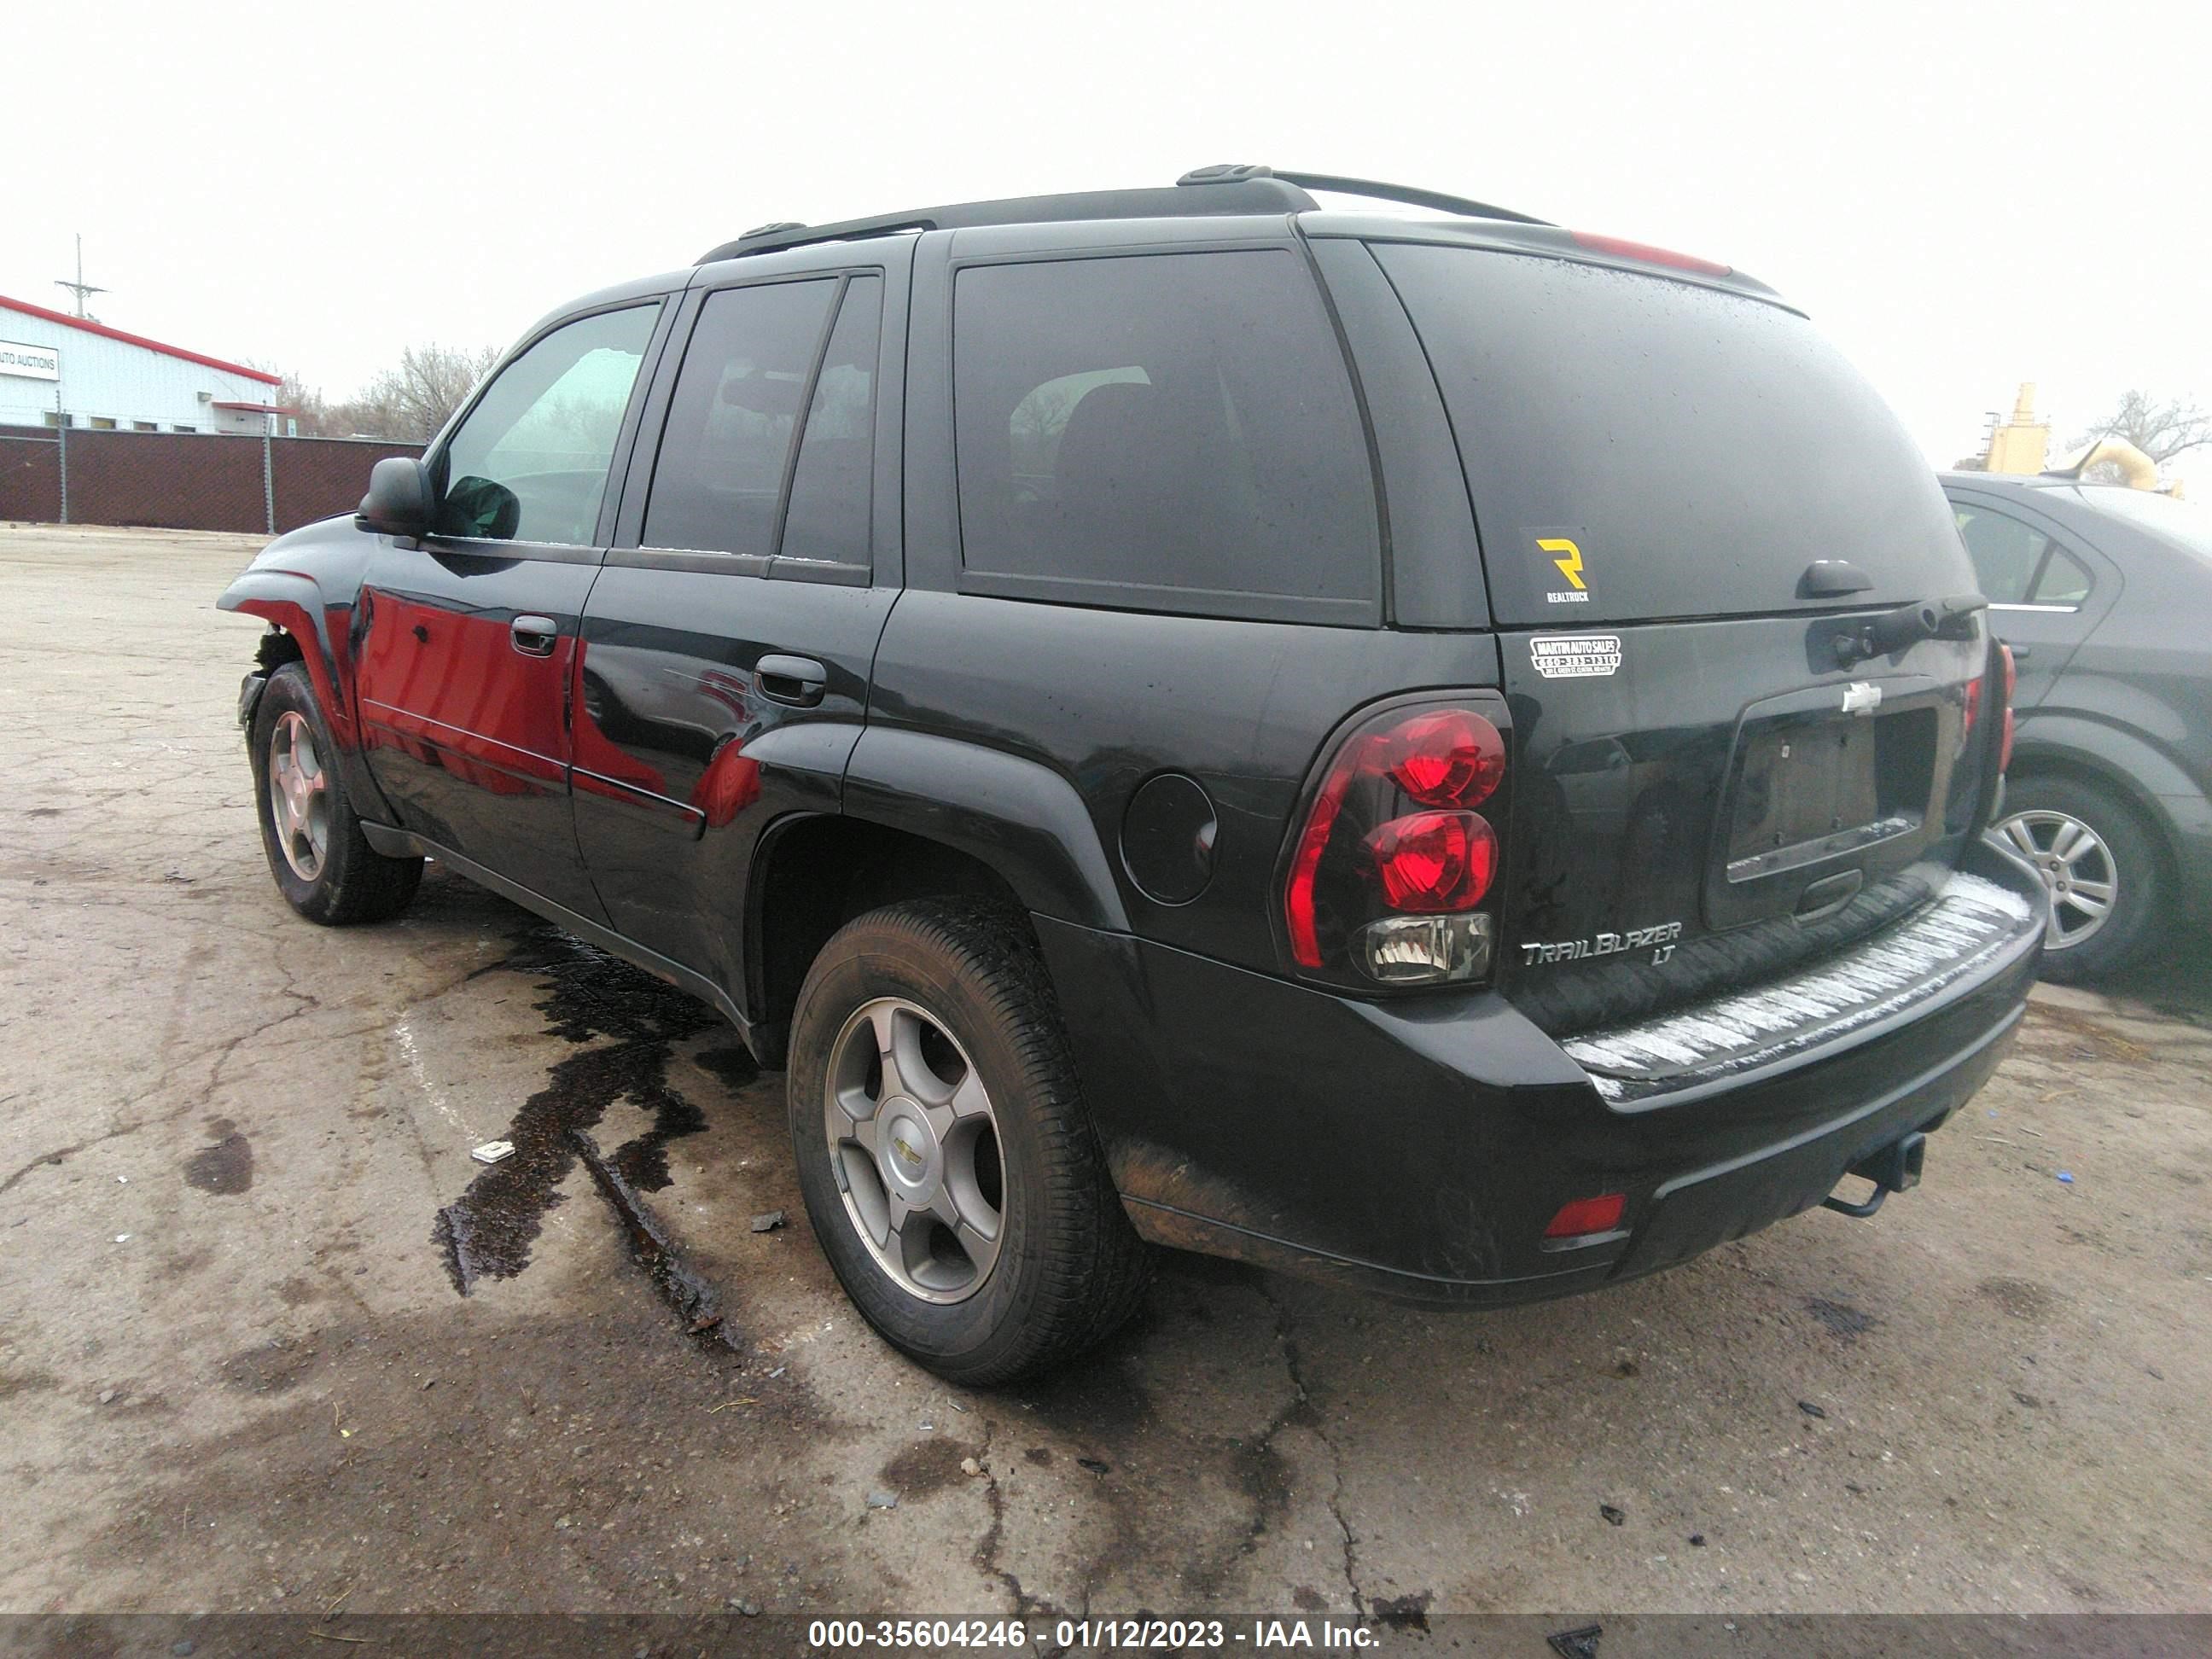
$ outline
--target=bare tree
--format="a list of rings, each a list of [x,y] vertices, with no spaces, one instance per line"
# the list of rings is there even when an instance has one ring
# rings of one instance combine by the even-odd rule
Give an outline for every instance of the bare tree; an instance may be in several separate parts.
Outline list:
[[[416,442],[425,441],[439,429],[497,360],[496,348],[457,349],[434,344],[404,349],[399,364],[380,374],[356,397],[329,409],[326,429],[343,435],[368,435]]]
[[[302,435],[323,435],[327,433],[330,409],[319,389],[307,385],[295,371],[270,363],[248,358],[249,366],[281,376],[281,383],[272,392],[269,401],[288,412],[290,419],[296,420],[298,432]]]
[[[2075,440],[2075,449],[2082,449],[2106,436],[2124,439],[2159,464],[2193,449],[2212,444],[2212,416],[2192,402],[2176,398],[2160,404],[2142,390],[2130,389],[2124,393],[2113,414]],[[2116,464],[2102,460],[2087,468],[2083,477],[2099,482],[2123,482],[2124,477]]]

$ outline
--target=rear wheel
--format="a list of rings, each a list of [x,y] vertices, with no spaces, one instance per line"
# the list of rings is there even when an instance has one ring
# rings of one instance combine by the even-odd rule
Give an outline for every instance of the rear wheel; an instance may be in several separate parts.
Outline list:
[[[822,950],[801,990],[792,1028],[788,1112],[801,1186],[812,1225],[846,1291],[866,1319],[893,1345],[938,1373],[969,1385],[999,1384],[1054,1366],[1109,1334],[1134,1310],[1148,1276],[1150,1256],[1124,1217],[1082,1104],[1042,963],[1020,919],[988,906],[924,900],[884,908],[849,923]]]
[[[386,920],[405,909],[420,883],[424,861],[419,857],[388,858],[368,846],[336,763],[337,750],[303,665],[292,662],[272,672],[257,708],[249,741],[258,817],[270,868],[282,893],[298,914],[320,924],[337,925]]]
[[[2059,983],[2081,983],[2112,975],[2139,960],[2153,941],[2155,922],[2166,902],[2169,884],[2155,836],[2135,810],[2106,790],[2068,777],[2030,775],[2007,781],[2003,817],[1992,826],[1990,837],[2006,850],[2032,863],[2044,880],[2051,902],[2043,975]]]

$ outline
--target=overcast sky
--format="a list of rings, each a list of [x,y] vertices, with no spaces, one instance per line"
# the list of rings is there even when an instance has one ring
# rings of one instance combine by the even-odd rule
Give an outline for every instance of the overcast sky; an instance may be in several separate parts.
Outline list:
[[[2212,298],[2206,198],[2212,7],[2161,0],[2117,5],[1528,5],[937,4],[629,5],[35,5],[18,0],[1,33],[11,141],[0,216],[0,295],[58,306],[79,230],[104,321],[204,352],[288,367],[335,395],[349,392],[411,343],[500,343],[575,292],[690,261],[714,243],[767,219],[825,220],[951,199],[1165,182],[1201,162],[1252,161],[1423,184],[1736,264],[1802,305],[1869,374],[1938,463],[1977,449],[1984,415],[2033,379],[2063,439],[2132,386],[2212,403]],[[2191,494],[2212,495],[2212,465],[2198,464]]]

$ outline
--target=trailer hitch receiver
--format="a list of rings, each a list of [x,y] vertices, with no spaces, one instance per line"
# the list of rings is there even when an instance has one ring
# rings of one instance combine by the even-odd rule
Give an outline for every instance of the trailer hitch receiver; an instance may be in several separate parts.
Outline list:
[[[1822,1200],[1824,1206],[1860,1219],[1874,1216],[1890,1193],[1908,1190],[1919,1183],[1924,1162],[1926,1135],[1916,1131],[1855,1163],[1846,1173],[1873,1182],[1873,1191],[1864,1201],[1856,1204],[1831,1194]]]

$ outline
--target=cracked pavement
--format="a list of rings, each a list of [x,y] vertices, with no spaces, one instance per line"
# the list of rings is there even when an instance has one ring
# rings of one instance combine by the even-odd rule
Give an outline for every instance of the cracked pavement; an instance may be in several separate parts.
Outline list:
[[[1488,1316],[1409,1311],[1224,1264],[1172,1258],[1135,1328],[1048,1386],[989,1395],[951,1389],[890,1355],[848,1310],[811,1238],[789,1166],[781,1093],[696,1006],[434,867],[407,918],[383,928],[323,931],[291,916],[265,873],[232,707],[257,629],[210,607],[255,544],[222,537],[3,526],[0,841],[0,1463],[14,1500],[0,1548],[0,1610],[555,1610],[871,1612],[2198,1610],[2212,1607],[2212,958],[2201,950],[2107,997],[2045,991],[1999,1079],[1931,1144],[1927,1183],[1866,1224],[1817,1212],[1610,1293]],[[495,1267],[463,1281],[433,1231],[457,1209]],[[493,1137],[527,1141],[506,1181],[466,1157]]]

